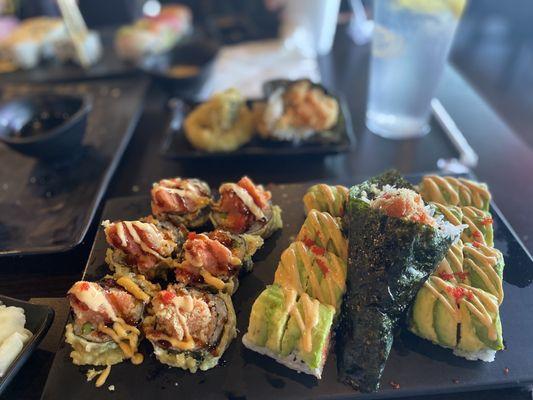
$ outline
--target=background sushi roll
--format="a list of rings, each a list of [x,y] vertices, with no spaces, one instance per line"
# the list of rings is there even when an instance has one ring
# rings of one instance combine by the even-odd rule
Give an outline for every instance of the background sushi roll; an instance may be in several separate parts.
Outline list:
[[[166,277],[168,270],[172,269],[175,260],[181,252],[181,246],[185,239],[187,232],[184,227],[176,227],[172,224],[157,220],[152,217],[148,217],[137,221],[121,221],[113,222],[105,221],[101,224],[104,226],[107,243],[111,246],[106,252],[106,261],[111,269],[118,274],[127,274],[131,272],[142,274],[149,279]]]
[[[238,287],[238,278],[241,271],[252,269],[252,256],[263,243],[262,238],[252,235],[239,235],[220,230],[204,234],[189,233],[188,237],[183,246],[183,253],[181,261],[177,265],[175,271],[176,280],[184,284],[202,288],[207,287],[215,290],[224,291],[232,295]]]
[[[322,212],[326,212],[335,217],[343,217],[348,198],[348,188],[340,185],[333,186],[325,184],[316,184],[309,188],[303,198],[305,213],[307,214],[314,209]]]
[[[239,234],[246,233],[260,236],[265,239],[271,236],[274,232],[282,227],[281,209],[276,205],[272,204],[270,191],[265,190],[262,185],[255,185],[249,177],[245,176],[236,183],[225,183],[220,186],[219,190],[220,198],[218,202],[214,203],[212,207],[211,220],[214,226],[230,232]]]
[[[204,371],[216,366],[220,358],[233,339],[236,335],[236,317],[230,296],[223,293],[216,294],[175,284],[158,293],[152,300],[148,314],[143,323],[143,330],[146,337],[153,345],[156,358],[161,362],[170,366],[184,369],[194,373],[199,369]]]
[[[284,288],[276,284],[267,287],[259,296],[253,304],[248,329],[242,340],[244,345],[251,350],[268,356],[291,369],[313,375],[320,379],[330,346],[331,332],[335,311],[332,306],[321,304],[318,300],[310,298],[305,292],[299,298],[296,291]]]
[[[209,219],[211,199],[211,191],[207,183],[197,179],[188,179],[176,177],[177,178],[164,179],[154,184],[151,190],[151,206],[153,215],[160,220],[167,220],[177,225],[183,225],[189,228],[196,228],[205,224]]]
[[[296,238],[297,241],[303,241],[308,247],[315,245],[325,249],[346,261],[348,254],[348,243],[346,238],[344,237],[339,219],[332,217],[328,212],[322,212],[312,209],[308,214]]]
[[[494,245],[493,232],[493,220],[490,213],[474,207],[468,206],[461,208],[462,214],[462,222],[465,226],[461,237],[464,242],[469,243],[473,243],[475,242],[492,247]]]
[[[462,178],[457,178],[449,176],[426,175],[422,180],[418,187],[419,192],[425,201],[432,201],[446,205],[461,206],[472,206],[485,211],[489,211],[491,195],[486,184],[476,182]]]
[[[308,247],[302,242],[293,242],[282,254],[280,262],[275,274],[274,283],[286,288],[294,290],[300,295],[306,293],[313,298],[318,299],[321,303],[333,306],[335,310],[339,310],[346,287],[346,277],[347,269],[346,262],[332,253],[328,252],[324,249],[315,245]]]
[[[141,363],[143,359],[142,355],[137,352],[140,334],[139,325],[142,319],[144,308],[151,298],[141,287],[146,285],[135,277],[131,276],[122,280],[122,285],[112,277],[107,277],[98,282],[79,281],[72,286],[68,293],[68,297],[73,315],[73,321],[66,326],[65,341],[71,345],[73,350],[70,355],[74,363],[78,365],[112,365],[129,359],[135,364]]]

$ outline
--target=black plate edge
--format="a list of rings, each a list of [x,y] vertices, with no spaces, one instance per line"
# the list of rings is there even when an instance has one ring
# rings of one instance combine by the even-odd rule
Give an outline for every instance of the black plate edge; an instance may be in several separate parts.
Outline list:
[[[31,251],[10,250],[6,251],[0,250],[0,257],[16,256],[37,255],[56,253],[63,253],[71,250],[77,246],[82,242],[86,235],[94,218],[98,208],[102,200],[116,169],[129,143],[144,109],[143,105],[147,90],[149,81],[145,80],[142,84],[146,85],[138,108],[130,119],[128,126],[117,149],[108,166],[100,185],[99,189],[90,206],[90,213],[88,213],[84,226],[79,235],[72,240],[70,244],[36,247]]]
[[[334,94],[338,101],[344,118],[345,132],[347,143],[339,143],[325,144],[308,147],[303,150],[301,148],[288,146],[284,147],[268,149],[272,151],[265,153],[264,150],[256,151],[242,147],[234,151],[228,152],[216,152],[210,153],[197,150],[192,150],[188,153],[184,154],[169,154],[169,149],[172,143],[174,135],[179,134],[174,130],[170,130],[166,132],[160,146],[159,152],[161,156],[167,159],[176,161],[185,160],[228,160],[252,158],[270,158],[293,157],[318,156],[326,156],[347,153],[356,146],[356,139],[350,110],[347,103],[345,96]],[[255,99],[248,98],[247,101],[256,101],[261,99]],[[183,114],[183,120],[187,117]]]
[[[55,317],[55,311],[50,307],[46,305],[35,304],[6,296],[0,295],[0,302],[6,305],[11,305],[22,308],[24,309],[26,316],[29,309],[39,309],[46,313],[45,317],[40,324],[39,328],[33,335],[30,339],[24,346],[22,350],[8,368],[4,376],[0,380],[0,396],[9,384],[42,340],[48,331]]]

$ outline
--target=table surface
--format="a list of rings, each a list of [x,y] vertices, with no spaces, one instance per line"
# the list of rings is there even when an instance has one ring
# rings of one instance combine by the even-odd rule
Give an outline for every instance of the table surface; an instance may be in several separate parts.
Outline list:
[[[168,176],[192,176],[204,179],[215,187],[223,181],[236,179],[245,174],[262,183],[281,183],[328,179],[353,179],[354,182],[389,168],[396,168],[405,173],[412,173],[436,170],[436,163],[439,158],[451,158],[457,153],[438,130],[423,138],[405,141],[390,141],[371,134],[364,126],[364,114],[369,50],[368,46],[356,47],[349,40],[343,30],[339,30],[332,53],[320,59],[320,63],[324,84],[334,91],[343,94],[348,101],[358,142],[352,153],[328,157],[278,161],[274,160],[255,163],[251,160],[245,162],[223,161],[181,163],[160,157],[159,150],[168,118],[166,108],[167,96],[154,85],[147,96],[144,113],[106,194],[107,198],[148,192],[152,182]],[[532,250],[533,227],[531,223],[529,199],[533,197],[533,151],[509,129],[452,66],[447,66],[437,95],[480,157],[480,162],[474,173],[489,185],[496,202],[528,249]],[[97,228],[101,207],[82,245],[67,254],[0,259],[0,293],[21,299],[63,297],[72,283],[80,278]],[[2,399],[39,399],[53,358],[53,343],[58,343],[66,310],[57,300],[51,300],[56,306],[56,310],[63,308],[47,340],[48,345],[36,351],[3,395]],[[526,390],[517,389],[460,395],[431,397],[433,399],[532,399]]]

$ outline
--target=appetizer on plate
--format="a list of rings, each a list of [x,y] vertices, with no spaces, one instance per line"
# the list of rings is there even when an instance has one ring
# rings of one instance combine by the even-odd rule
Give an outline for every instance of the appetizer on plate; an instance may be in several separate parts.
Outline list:
[[[170,366],[184,369],[194,373],[199,369],[203,371],[215,367],[225,350],[236,335],[236,317],[230,296],[223,293],[216,294],[175,284],[159,292],[152,300],[148,314],[143,323],[143,330],[146,337],[153,345],[155,355],[159,361]]]
[[[341,224],[339,219],[332,217],[328,212],[321,212],[314,209],[308,213],[304,223],[301,228],[296,238],[297,241],[301,241],[308,247],[315,245],[328,251],[334,254],[344,261],[347,261],[348,253],[348,242],[343,234]]]
[[[249,271],[253,268],[252,257],[263,244],[263,239],[254,235],[239,235],[220,230],[216,230],[206,234],[189,233],[186,241],[183,246],[182,261],[178,263],[175,272],[176,280],[186,285],[201,287],[207,287],[233,294],[238,286],[238,276],[241,271]]]
[[[434,209],[425,205],[420,195],[415,192],[413,186],[395,172],[389,172],[352,187],[350,191],[347,214],[350,244],[347,289],[341,316],[341,322],[337,334],[339,376],[342,381],[364,391],[376,390],[392,345],[394,331],[416,295],[420,287],[444,257],[453,241],[459,238],[460,229],[440,218],[434,218]]]
[[[192,27],[192,16],[189,8],[182,5],[171,5],[162,7],[160,14],[154,17],[148,17],[137,20],[134,24],[121,27],[116,33],[114,47],[119,57],[124,60],[138,63],[145,57],[152,55],[161,54],[169,50],[179,41],[191,31]]]
[[[236,183],[225,183],[220,186],[219,191],[220,196],[219,201],[212,205],[211,221],[216,228],[220,228],[236,234],[246,233],[260,236],[265,239],[271,236],[274,232],[282,227],[281,210],[278,206],[272,204],[270,191],[265,190],[262,185],[255,185],[250,178],[245,176]]]
[[[269,95],[266,102],[255,102],[254,107],[254,113],[256,121],[256,129],[263,138],[299,142],[315,135],[327,138],[335,135],[331,130],[337,124],[339,116],[339,105],[336,99],[328,94],[320,85],[314,84],[308,80],[298,80],[291,82],[287,81],[269,82],[276,88]]]
[[[284,288],[295,290],[300,295],[306,293],[314,299],[318,299],[321,303],[333,306],[335,310],[339,310],[346,287],[346,262],[332,253],[327,252],[325,249],[314,244],[307,246],[302,242],[293,242],[282,254],[280,262],[275,274],[274,283],[279,285]]]
[[[169,269],[173,267],[174,261],[179,255],[187,233],[185,227],[176,227],[170,223],[159,221],[151,217],[136,221],[121,221],[113,222],[105,221],[101,224],[104,226],[107,243],[111,246],[106,252],[106,261],[111,269],[119,274],[124,274],[132,271],[144,275],[148,278],[165,277]]]
[[[151,206],[153,215],[159,220],[167,220],[178,226],[183,225],[189,228],[195,228],[204,225],[209,219],[211,196],[211,191],[208,184],[198,179],[188,179],[176,177],[177,178],[165,179],[153,184],[151,192]]]
[[[268,356],[291,369],[313,375],[320,379],[329,349],[332,328],[335,309],[331,306],[322,304],[304,293],[299,297],[295,290],[287,289],[275,284],[267,287],[259,296],[253,304],[248,329],[242,340],[244,345],[249,349]]]
[[[80,281],[75,283],[68,292],[68,296],[74,320],[66,326],[65,340],[72,346],[71,357],[75,365],[86,365],[109,366],[129,359],[135,364],[142,363],[143,357],[138,351],[140,336],[139,325],[142,319],[144,308],[151,298],[158,288],[141,277],[132,275],[127,277],[123,276],[118,279],[108,276],[97,282]]]
[[[303,198],[305,213],[307,214],[313,209],[324,212],[327,212],[335,217],[343,217],[348,199],[348,188],[340,185],[332,186],[325,184],[316,184],[309,188]]]
[[[197,149],[209,152],[227,152],[235,150],[250,141],[252,138],[254,131],[252,114],[247,105],[245,100],[237,89],[230,89],[216,94],[209,100],[199,105],[190,112],[185,119],[184,124],[185,136],[192,146]]]
[[[2,378],[11,364],[22,350],[25,343],[34,335],[29,330],[25,328],[26,322],[26,317],[23,309],[19,307],[9,306],[5,306],[0,301],[0,378]]]

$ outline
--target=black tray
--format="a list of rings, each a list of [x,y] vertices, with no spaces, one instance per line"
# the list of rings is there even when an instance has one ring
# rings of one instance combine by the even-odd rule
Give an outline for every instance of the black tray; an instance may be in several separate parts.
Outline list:
[[[42,305],[38,305],[0,295],[0,302],[7,306],[16,306],[24,309],[26,320],[26,329],[30,330],[33,335],[23,348],[14,361],[10,366],[3,377],[0,377],[0,396],[5,389],[28,358],[42,340],[49,329],[54,317],[54,310],[48,306]]]
[[[2,165],[0,172],[0,256],[47,253],[67,251],[81,242],[88,228],[113,173],[132,134],[140,113],[147,81],[141,78],[134,86],[127,80],[99,81],[82,84],[67,84],[52,86],[7,85],[3,87],[2,100],[21,95],[28,95],[42,91],[52,91],[60,93],[75,93],[89,95],[93,100],[93,108],[89,115],[82,150],[67,162],[50,165],[19,154],[4,145],[0,145],[0,158]]]
[[[106,388],[96,389],[94,385],[85,381],[84,368],[74,366],[69,357],[70,347],[63,343],[57,353],[43,394],[43,399],[54,399],[58,397],[82,399],[107,398],[141,399],[146,398],[171,399],[309,399],[356,398],[371,399],[459,392],[527,385],[533,382],[533,348],[530,344],[533,330],[533,314],[527,311],[533,309],[533,261],[496,207],[492,208],[495,233],[495,246],[504,253],[506,264],[504,279],[505,298],[501,310],[503,329],[507,350],[498,353],[494,363],[472,362],[453,356],[451,351],[433,345],[405,331],[396,339],[382,379],[382,389],[376,393],[364,395],[337,381],[335,354],[330,354],[320,381],[308,375],[300,374],[288,369],[272,360],[246,349],[241,343],[242,335],[246,330],[252,303],[265,286],[271,283],[282,251],[288,246],[304,220],[302,197],[309,184],[270,186],[274,201],[283,208],[284,228],[267,241],[256,257],[253,272],[244,278],[234,298],[239,334],[227,350],[219,366],[209,371],[193,374],[161,365],[150,352],[151,346],[143,342],[142,351],[148,355],[141,367],[126,363],[113,367],[107,385],[114,385],[117,391],[109,392]],[[114,199],[106,204],[103,219],[121,219],[136,218],[149,212],[149,200],[146,196]],[[97,236],[85,273],[85,279],[98,279],[106,273],[104,259],[106,244],[101,229]],[[393,389],[390,382],[399,383],[400,389]]]
[[[286,142],[260,139],[257,135],[248,143],[235,151],[210,153],[193,148],[185,136],[183,122],[186,116],[199,103],[191,101],[184,101],[182,109],[175,110],[170,126],[166,133],[161,146],[161,154],[167,158],[179,160],[194,159],[225,159],[249,157],[254,157],[321,156],[349,152],[355,141],[355,137],[349,108],[343,98],[338,98],[340,109],[339,122],[332,130],[338,132],[338,137],[333,140],[322,140],[315,138],[296,144]],[[248,100],[249,105],[256,100]]]
[[[0,73],[0,83],[10,82],[31,83],[62,82],[116,77],[134,74],[138,71],[132,63],[123,62],[116,53],[113,46],[114,36],[117,29],[110,28],[97,31],[100,35],[103,49],[102,56],[99,62],[87,69],[85,69],[73,63],[62,63],[56,60],[44,61],[33,69],[25,70],[19,70],[12,72],[4,73]]]

